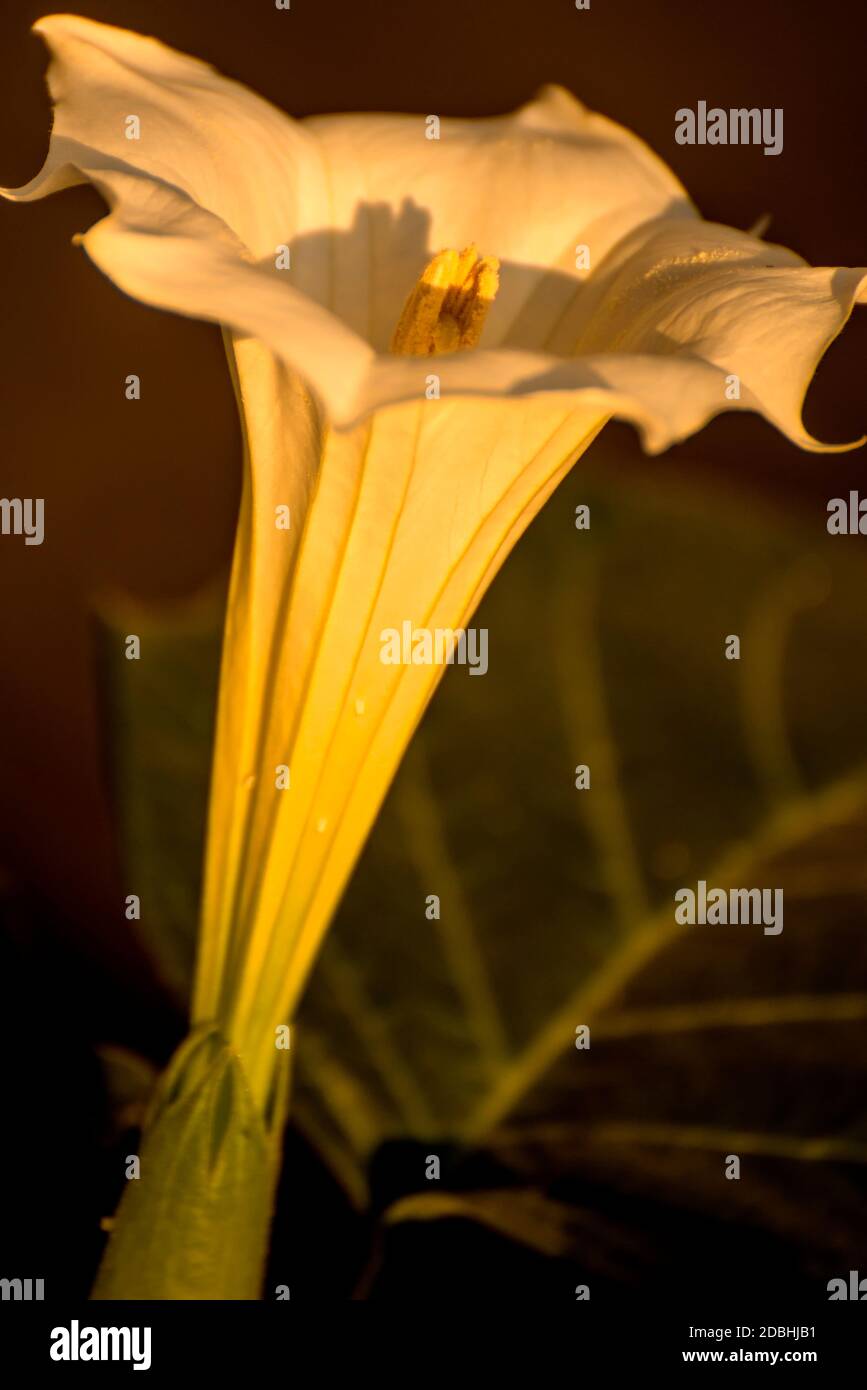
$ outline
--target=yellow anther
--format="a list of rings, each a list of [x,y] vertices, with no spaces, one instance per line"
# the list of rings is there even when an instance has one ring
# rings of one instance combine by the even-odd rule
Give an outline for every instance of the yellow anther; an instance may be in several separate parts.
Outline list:
[[[495,257],[480,258],[473,244],[460,253],[451,249],[442,251],[431,260],[407,299],[391,343],[391,352],[403,355],[434,355],[477,346],[488,311],[496,295],[499,282],[499,263]]]

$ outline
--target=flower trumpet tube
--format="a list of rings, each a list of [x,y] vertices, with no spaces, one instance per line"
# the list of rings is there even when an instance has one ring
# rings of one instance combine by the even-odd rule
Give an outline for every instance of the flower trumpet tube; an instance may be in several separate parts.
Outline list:
[[[144,1142],[142,1178],[123,1199],[97,1291],[101,1297],[256,1297],[287,1086],[285,1056],[274,1039],[292,1017],[319,946],[395,772],[444,668],[433,661],[383,661],[383,634],[405,628],[460,633],[517,538],[610,416],[634,422],[651,453],[686,437],[723,409],[757,410],[802,448],[823,449],[802,426],[801,405],[819,359],[867,288],[866,271],[809,267],[793,252],[701,218],[676,178],[639,139],[554,86],[510,116],[476,120],[444,119],[434,141],[422,116],[336,116],[294,121],[242,86],[153,39],[62,14],[35,25],[48,44],[55,119],[47,161],[33,182],[4,196],[23,202],[83,181],[95,185],[110,211],[78,239],[94,263],[125,292],[148,304],[222,324],[245,437],[244,483],[226,619],[191,1034],[160,1087]],[[234,1240],[247,1252],[233,1264],[225,1255]]]

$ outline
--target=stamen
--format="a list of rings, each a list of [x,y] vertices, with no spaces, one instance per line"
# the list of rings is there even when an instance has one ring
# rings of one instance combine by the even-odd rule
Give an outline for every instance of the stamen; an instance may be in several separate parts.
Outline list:
[[[499,261],[493,257],[479,258],[475,245],[470,245],[460,253],[452,249],[442,251],[431,260],[407,299],[391,343],[391,352],[402,355],[434,355],[475,347],[479,342],[486,317],[497,292],[499,281]]]

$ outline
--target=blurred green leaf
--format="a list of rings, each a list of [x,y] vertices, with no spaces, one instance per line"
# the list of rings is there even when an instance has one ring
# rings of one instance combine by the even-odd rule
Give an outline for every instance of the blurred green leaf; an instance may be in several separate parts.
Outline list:
[[[867,943],[867,727],[867,572],[860,548],[827,536],[821,511],[811,528],[737,496],[585,472],[551,504],[509,561],[474,621],[490,631],[490,670],[484,680],[449,671],[393,789],[307,990],[297,1031],[295,1116],[314,1133],[350,1192],[358,1192],[369,1156],[386,1140],[407,1135],[483,1148],[514,1174],[514,1190],[499,1193],[500,1224],[514,1223],[537,1184],[607,1187],[779,1231],[820,1257],[852,1251],[867,1234],[864,1199]],[[712,887],[784,888],[783,934],[765,937],[760,926],[678,926],[673,893],[700,880]],[[591,504],[591,531],[569,531],[578,501]],[[725,1180],[728,1153],[738,1154],[749,1181]],[[723,656],[728,634],[741,636],[741,661]],[[591,767],[591,790],[576,791],[574,769]],[[576,1027],[590,1025],[591,1050],[575,1050]],[[426,920],[425,900],[440,895],[441,920]]]
[[[292,1112],[359,1206],[367,1203],[369,1160],[387,1141],[413,1136],[434,1152],[448,1144],[486,1152],[510,1177],[491,1191],[445,1191],[431,1202],[423,1164],[388,1222],[463,1214],[549,1251],[587,1240],[600,1265],[641,1263],[638,1244],[588,1209],[600,1188],[785,1234],[814,1266],[863,1248],[867,986],[867,726],[867,562],[858,540],[827,536],[823,510],[805,522],[709,484],[676,487],[655,474],[600,475],[590,456],[552,500],[509,560],[473,621],[490,630],[490,670],[483,679],[450,669],[408,754],[317,964],[293,1036],[296,1077]],[[122,700],[122,795],[139,803],[124,819],[155,947],[179,980],[188,964],[191,923],[213,698],[216,643],[173,651],[171,633],[163,650],[164,685],[151,675]],[[760,926],[677,926],[673,893],[704,878],[711,887],[783,887],[786,919],[781,936],[764,936]],[[738,1153],[749,1182],[724,1179],[726,1154]],[[576,503],[591,504],[591,530],[573,529]],[[741,661],[724,659],[727,635],[741,636]],[[575,789],[577,765],[590,765],[591,790]],[[575,1029],[590,1025],[590,1051],[575,1050]],[[428,895],[441,898],[440,920],[425,917]]]
[[[95,638],[102,702],[110,734],[106,753],[109,781],[117,816],[125,892],[140,897],[141,917],[129,922],[144,944],[163,983],[182,1007],[187,1002],[195,954],[214,706],[220,651],[224,589],[220,586],[169,609],[145,607],[117,594],[102,599],[94,610]],[[141,658],[128,660],[126,638],[131,635],[140,637]]]

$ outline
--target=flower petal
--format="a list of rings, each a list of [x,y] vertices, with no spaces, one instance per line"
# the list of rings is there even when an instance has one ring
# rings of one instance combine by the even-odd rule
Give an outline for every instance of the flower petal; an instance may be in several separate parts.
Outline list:
[[[123,290],[153,305],[213,320],[260,341],[308,382],[337,428],[350,429],[379,408],[422,399],[435,374],[442,397],[550,394],[570,404],[633,421],[654,453],[689,434],[722,409],[759,409],[803,448],[821,448],[800,423],[804,392],[821,354],[865,294],[864,270],[810,269],[791,253],[696,218],[678,183],[640,141],[553,88],[509,118],[443,122],[440,141],[425,141],[422,117],[327,117],[300,126],[202,64],[134,34],[68,16],[54,16],[38,24],[56,53],[50,79],[59,105],[46,169],[30,186],[6,194],[24,200],[87,177],[101,190],[113,211],[81,238],[91,257]],[[428,359],[396,358],[370,349],[393,325],[433,237],[460,244],[473,239],[501,259],[501,288],[484,339],[504,346]],[[292,232],[292,269],[279,271],[269,253],[278,227]],[[593,270],[584,283],[567,261],[577,237],[590,244]],[[143,139],[127,141],[121,132],[125,114],[143,116]],[[325,158],[334,226],[323,224]],[[740,380],[740,399],[730,399],[725,385],[732,374]]]
[[[408,291],[432,256],[443,248],[476,244],[482,254],[496,254],[502,268],[500,289],[486,326],[486,343],[502,344],[520,315],[524,322],[521,346],[541,346],[541,338],[530,336],[545,312],[556,316],[587,275],[576,267],[576,247],[587,244],[598,261],[634,226],[667,213],[693,219],[696,213],[675,175],[632,133],[588,109],[564,89],[550,85],[533,101],[511,114],[486,119],[441,119],[438,139],[427,139],[425,116],[394,114],[314,117],[304,123],[319,139],[329,172],[332,224],[338,233],[331,307],[379,350],[386,349]],[[521,313],[532,302],[533,314]]]
[[[257,848],[251,837],[251,812],[275,786],[276,764],[285,760],[280,752],[263,768],[264,708],[276,696],[275,671],[285,632],[288,602],[306,516],[318,485],[323,443],[320,415],[299,379],[254,339],[226,343],[242,423],[245,455],[242,493],[227,610],[219,687],[218,721],[213,763],[202,915],[208,929],[202,932],[196,972],[196,1017],[219,1018],[226,956],[239,943],[234,909],[240,892],[240,878],[257,860]]]
[[[273,1028],[290,1017],[324,932],[418,720],[446,668],[435,664],[383,664],[382,632],[409,623],[415,628],[456,630],[466,624],[490,580],[526,526],[604,422],[604,415],[542,398],[535,401],[427,403],[398,406],[354,430],[328,435],[312,503],[294,552],[269,522],[266,505],[257,523],[246,506],[230,607],[236,624],[227,634],[215,767],[203,941],[207,942],[217,913],[221,924],[201,968],[194,1019],[218,1018],[245,1059],[254,1093],[265,1096],[274,1062]],[[276,789],[273,772],[280,764],[290,767],[290,786]],[[243,725],[257,710],[255,747]],[[261,619],[254,611],[260,594],[270,606]],[[241,380],[257,366],[241,358]],[[242,788],[256,774],[256,794]],[[271,477],[263,485],[273,501]]]
[[[194,203],[220,217],[254,256],[272,255],[276,244],[284,243],[305,230],[322,226],[328,204],[322,160],[315,140],[302,126],[241,84],[223,77],[206,63],[176,51],[153,38],[74,15],[62,14],[43,17],[33,27],[47,42],[52,56],[46,78],[56,107],[49,153],[42,172],[16,195],[25,200],[53,190],[58,173],[72,164],[88,175],[91,168],[134,169],[183,191]],[[137,116],[141,128],[137,138],[128,138],[127,117]]]
[[[292,244],[293,283],[344,319],[366,340],[385,350],[405,296],[429,256],[441,246],[488,240],[516,269],[504,287],[489,334],[492,344],[548,267],[562,266],[560,293],[582,278],[574,269],[575,244],[592,237],[598,256],[640,221],[677,208],[694,215],[680,183],[637,137],[586,109],[566,91],[552,86],[512,115],[483,120],[443,120],[440,141],[427,140],[423,117],[398,115],[320,118],[301,124],[198,59],[176,52],[155,39],[81,17],[61,14],[45,17],[34,26],[52,49],[47,81],[57,109],[46,167],[18,196],[36,197],[84,177],[95,167],[133,168],[183,191],[194,203],[220,217],[255,257],[273,256],[277,244]],[[140,121],[140,138],[127,139],[126,120],[132,114]]]
[[[90,178],[114,209],[79,238],[95,264],[126,293],[146,303],[227,326],[270,347],[285,365],[296,368],[324,403],[335,424],[352,423],[366,412],[363,408],[376,358],[371,348],[325,308],[287,282],[274,263],[254,263],[225,223],[170,186],[135,173],[109,168],[91,168]],[[416,378],[410,394],[418,395]]]
[[[804,394],[821,355],[846,322],[853,304],[865,300],[867,277],[863,270],[812,269],[789,253],[712,224],[677,221],[638,228],[587,287],[586,317],[573,320],[577,347],[593,348],[576,356],[488,349],[426,359],[379,356],[339,320],[288,284],[274,267],[251,264],[224,224],[169,187],[136,174],[100,169],[90,176],[116,207],[81,238],[92,259],[124,290],[145,302],[224,323],[262,342],[310,383],[337,428],[349,428],[379,408],[423,398],[433,372],[442,397],[562,396],[561,408],[579,405],[634,422],[650,452],[658,452],[701,428],[714,415],[726,409],[759,410],[804,449],[825,448],[804,430],[799,416]],[[741,380],[740,400],[726,397],[727,376]],[[672,237],[680,249],[681,261],[670,259]]]
[[[653,353],[664,359],[689,353],[737,377],[751,398],[749,408],[757,409],[798,445],[811,450],[824,447],[804,430],[800,414],[806,392],[822,354],[844,326],[855,303],[867,301],[867,269],[812,268],[790,250],[727,227],[703,221],[663,220],[636,230],[616,247],[590,282],[570,324],[558,325],[559,340],[550,344],[555,351]]]

